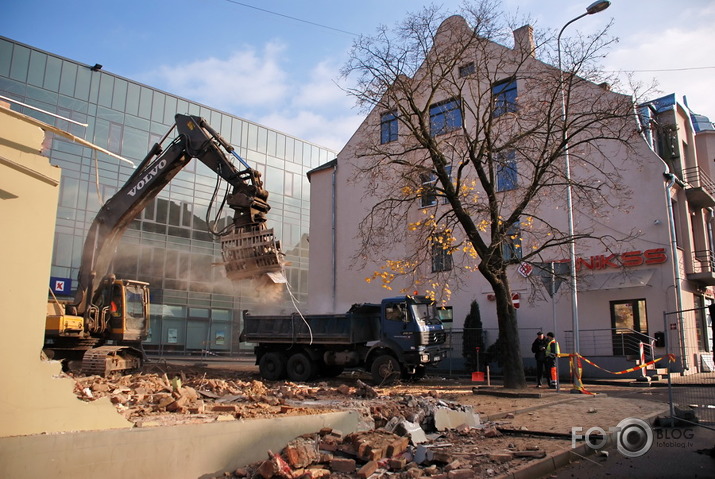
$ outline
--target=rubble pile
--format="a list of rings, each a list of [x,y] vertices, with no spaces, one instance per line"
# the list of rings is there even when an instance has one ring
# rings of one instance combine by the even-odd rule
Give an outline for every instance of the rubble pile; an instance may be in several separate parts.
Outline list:
[[[288,403],[300,404],[314,400],[320,395],[343,394],[337,391],[329,391],[322,387],[314,387],[286,382],[280,382],[273,388],[258,380],[208,378],[204,375],[188,375],[181,372],[170,379],[167,374],[147,374],[141,373],[111,378],[96,376],[75,376],[75,394],[82,400],[91,401],[107,396],[122,415],[139,427],[228,420],[243,418],[254,418],[287,414],[317,414],[335,409],[317,404],[309,407],[293,406]],[[360,396],[358,387],[347,392]]]
[[[358,432],[345,435],[339,431],[324,429],[318,433],[297,438],[279,452],[267,451],[264,458],[249,466],[220,476],[257,479],[318,479],[324,477],[366,478],[387,475],[394,479],[417,479],[423,477],[442,479],[459,479],[477,476],[499,476],[519,468],[535,458],[540,458],[564,445],[525,436],[504,436],[499,429],[505,422],[483,422],[472,407],[448,400],[441,392],[420,388],[374,388],[358,379],[346,378],[307,385],[284,381],[266,382],[246,376],[212,374],[188,368],[106,378],[97,376],[74,376],[76,396],[88,402],[107,396],[121,414],[138,427],[145,427],[302,414],[317,414],[331,411],[350,410],[359,412]]]
[[[509,442],[497,452],[493,452],[493,444],[489,444],[491,438],[504,439],[494,426],[476,427],[464,425],[436,435],[420,444],[414,444],[414,438],[389,431],[383,428],[344,435],[340,432],[327,428],[317,434],[301,436],[290,442],[279,454],[267,450],[267,459],[237,470],[222,477],[269,479],[317,479],[331,477],[346,477],[364,479],[375,474],[374,478],[387,477],[395,479],[418,479],[424,477],[435,479],[463,479],[475,477],[492,477],[502,475],[523,465],[531,459],[545,457],[546,452],[534,444]]]

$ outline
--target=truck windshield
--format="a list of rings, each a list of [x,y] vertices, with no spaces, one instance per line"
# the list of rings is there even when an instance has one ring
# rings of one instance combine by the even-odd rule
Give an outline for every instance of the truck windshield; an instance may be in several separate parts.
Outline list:
[[[441,323],[438,317],[434,304],[422,303],[414,303],[409,306],[415,319],[419,322],[430,325],[435,325]]]

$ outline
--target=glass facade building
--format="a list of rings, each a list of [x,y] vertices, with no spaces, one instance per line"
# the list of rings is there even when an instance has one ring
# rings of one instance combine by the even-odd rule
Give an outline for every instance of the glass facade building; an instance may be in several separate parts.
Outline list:
[[[309,188],[306,172],[336,157],[333,151],[181,97],[151,87],[2,37],[0,37],[0,95],[10,100],[11,108],[75,135],[139,165],[154,143],[159,142],[173,126],[175,113],[201,116],[235,148],[238,154],[263,175],[264,186],[269,192],[268,228],[273,228],[287,259],[286,275],[292,293],[299,302],[307,299]],[[286,291],[278,298],[262,298],[247,285],[236,285],[224,277],[219,242],[208,233],[207,222],[215,220],[215,211],[208,211],[217,183],[217,175],[198,160],[192,160],[133,222],[119,245],[114,267],[116,276],[147,281],[151,284],[151,331],[145,345],[147,350],[187,352],[209,351],[220,354],[236,354],[249,347],[239,344],[241,310],[262,309],[269,300],[273,310],[294,310]],[[134,171],[129,163],[57,135],[49,134],[45,153],[62,171],[51,273],[52,277],[70,280],[75,287],[82,249],[88,229],[102,203],[112,196]],[[219,218],[220,225],[230,221],[228,208]],[[26,104],[58,117],[19,104]],[[15,227],[32,228],[31,223]]]

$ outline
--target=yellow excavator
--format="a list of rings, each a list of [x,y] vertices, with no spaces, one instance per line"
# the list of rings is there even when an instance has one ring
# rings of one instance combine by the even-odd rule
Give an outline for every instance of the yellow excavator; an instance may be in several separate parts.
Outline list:
[[[49,299],[46,320],[44,352],[49,358],[67,361],[81,361],[82,373],[104,375],[139,369],[145,360],[141,343],[147,336],[149,324],[149,284],[141,281],[117,278],[110,270],[118,242],[131,222],[193,158],[201,161],[232,187],[221,201],[233,210],[233,223],[219,231],[209,225],[213,233],[220,238],[226,275],[231,280],[257,279],[267,275],[275,283],[283,283],[284,256],[272,230],[266,227],[266,215],[270,209],[267,191],[263,189],[260,173],[250,167],[220,135],[201,117],[177,114],[175,124],[164,139],[176,128],[177,136],[164,148],[157,142],[121,189],[101,207],[90,228],[84,244],[74,300],[62,302],[53,296]],[[230,157],[237,159],[245,169],[237,169]]]

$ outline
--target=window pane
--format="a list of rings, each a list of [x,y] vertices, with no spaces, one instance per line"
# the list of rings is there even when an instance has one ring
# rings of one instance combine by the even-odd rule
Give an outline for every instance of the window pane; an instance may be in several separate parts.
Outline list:
[[[506,191],[515,189],[517,185],[517,168],[514,150],[502,155],[497,160],[497,191]]]
[[[456,99],[430,106],[430,124],[431,134],[435,136],[449,132],[462,127],[462,120],[460,100]]]
[[[27,82],[32,85],[40,87],[43,85],[47,56],[43,54],[33,51],[30,56],[29,68]]]
[[[493,110],[493,116],[497,117],[509,112],[516,112],[517,103],[517,85],[515,79],[508,79],[508,80],[497,83],[492,86]]]
[[[398,140],[398,122],[395,113],[391,112],[382,115],[381,120],[381,143],[386,143]]]

